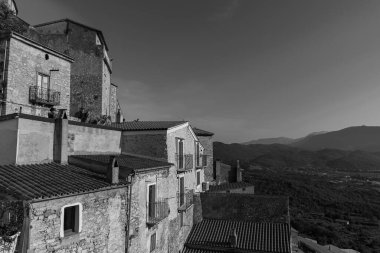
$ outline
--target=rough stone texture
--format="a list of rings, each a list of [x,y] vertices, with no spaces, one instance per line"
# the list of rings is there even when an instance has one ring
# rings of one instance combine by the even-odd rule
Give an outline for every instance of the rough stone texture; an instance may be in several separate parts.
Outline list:
[[[125,252],[125,228],[127,219],[127,186],[125,188],[110,190],[51,200],[31,204],[30,217],[30,250],[33,252],[96,252]],[[79,203],[83,204],[82,223],[82,232],[66,237],[60,238],[61,214],[61,209],[64,205]]]
[[[153,226],[147,226],[147,214],[148,185],[154,183],[156,184],[156,199],[158,200],[167,199],[169,206],[170,214],[176,213],[175,202],[176,185],[171,183],[173,174],[169,172],[169,169],[163,169],[158,171],[154,171],[142,174],[138,174],[133,178],[131,204],[131,215],[129,231],[130,244],[129,245],[129,252],[149,252],[150,248],[150,238],[153,233],[156,233],[156,252],[168,253],[169,216],[160,221],[159,223]],[[173,173],[173,168],[171,170]]]
[[[17,108],[17,111],[21,105],[23,113],[40,116],[47,116],[49,109],[48,107],[33,105],[29,102],[29,87],[37,84],[37,74],[40,73],[50,76],[50,88],[61,93],[60,96],[60,105],[54,107],[58,109],[68,109],[68,114],[70,110],[70,62],[48,53],[41,49],[33,47],[19,40],[12,37],[9,41],[9,45],[6,78],[7,76],[5,93],[6,95],[6,100],[11,103],[6,103],[5,115],[6,114],[14,113]],[[51,69],[58,69],[60,71],[50,72]],[[49,58],[48,60],[44,59],[46,54],[48,54]]]
[[[143,132],[123,132],[122,137],[122,151],[124,152],[153,157],[158,158],[167,159],[166,133],[162,131],[160,132],[152,131],[151,133]]]
[[[211,182],[215,180],[214,178],[213,171],[213,140],[212,136],[198,136],[198,138],[200,142],[204,149],[203,154],[206,155],[207,155],[207,166],[204,170],[204,175],[206,183],[207,182]]]
[[[118,109],[117,91],[117,86],[113,84],[111,84],[110,89],[110,104],[109,106],[110,110],[109,115],[111,116],[111,120],[112,122],[116,122],[116,117]]]
[[[237,171],[235,166],[235,168],[229,165],[223,163],[218,160],[215,163],[215,173],[214,178],[215,176],[215,182],[217,185],[229,182],[231,183],[237,181]]]
[[[86,27],[70,22],[64,21],[60,22],[37,27],[37,30],[42,34],[43,42],[47,44],[51,47],[57,50],[65,53],[72,57],[75,61],[72,65],[71,82],[71,113],[72,117],[82,106],[86,110],[90,110],[97,116],[109,114],[110,98],[110,71],[104,62],[109,60],[104,45],[97,44],[97,32]]]
[[[74,125],[69,123],[68,136],[68,154],[71,155],[91,154],[112,153],[121,153],[121,131],[88,126]]]

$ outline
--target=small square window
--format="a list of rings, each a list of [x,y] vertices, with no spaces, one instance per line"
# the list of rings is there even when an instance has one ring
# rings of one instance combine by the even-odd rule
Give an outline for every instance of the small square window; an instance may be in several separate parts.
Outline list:
[[[155,233],[151,235],[150,244],[150,252],[153,252],[156,248],[156,233]]]
[[[63,206],[61,216],[62,214],[61,221],[62,221],[61,228],[61,237],[65,237],[76,233],[79,233],[81,229],[81,220],[80,222],[81,216],[81,208],[80,204],[76,204],[78,205],[73,205],[64,207]]]

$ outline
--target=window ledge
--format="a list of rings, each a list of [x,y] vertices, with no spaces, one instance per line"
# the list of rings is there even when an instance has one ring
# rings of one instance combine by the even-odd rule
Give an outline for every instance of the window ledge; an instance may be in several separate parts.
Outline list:
[[[65,236],[60,238],[61,245],[66,245],[71,244],[80,240],[80,234],[82,233],[77,232],[73,232]]]

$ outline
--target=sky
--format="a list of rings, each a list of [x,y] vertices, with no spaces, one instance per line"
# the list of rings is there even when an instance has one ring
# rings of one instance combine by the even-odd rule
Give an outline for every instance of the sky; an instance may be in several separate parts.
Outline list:
[[[189,120],[193,126],[215,133],[215,140],[228,143],[249,141],[253,139],[284,136],[294,138],[304,136],[312,132],[338,130],[345,127],[361,125],[380,125],[380,1],[375,0],[177,0],[16,0],[20,17],[32,25],[63,18],[69,18],[102,30],[110,50],[109,54],[113,61],[112,82],[119,86],[118,95],[126,120]]]

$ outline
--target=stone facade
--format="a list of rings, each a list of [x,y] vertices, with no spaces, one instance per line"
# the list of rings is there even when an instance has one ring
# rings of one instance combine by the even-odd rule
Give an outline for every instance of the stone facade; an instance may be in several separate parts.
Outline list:
[[[3,85],[4,89],[3,99],[7,101],[2,105],[2,115],[13,113],[22,107],[22,112],[28,114],[42,116],[46,116],[52,105],[41,103],[36,104],[30,101],[30,86],[37,86],[37,78],[38,74],[46,75],[50,79],[49,83],[50,91],[56,91],[60,93],[60,103],[54,108],[61,109],[66,109],[70,112],[70,73],[71,63],[68,58],[54,52],[27,39],[17,35],[10,35],[2,40],[3,49],[6,43],[7,47],[3,54],[6,54],[6,60],[3,55],[5,66],[5,71],[3,72],[4,80]]]
[[[213,137],[211,136],[197,136],[200,142],[204,149],[203,154],[207,156],[207,166],[204,170],[205,181],[208,182],[212,182],[216,179],[214,179],[213,166]]]
[[[118,189],[109,190],[44,201],[31,204],[30,213],[30,252],[55,252],[59,253],[68,252],[114,252],[125,253],[125,230],[127,219],[127,202],[128,194],[127,187]],[[82,231],[65,237],[60,236],[61,225],[61,210],[63,206],[79,203],[83,206],[82,217]]]
[[[164,131],[153,131],[149,132],[123,132],[122,137],[122,151],[127,153],[131,153],[135,154],[148,156],[156,158],[167,159],[166,132]]]
[[[115,84],[111,83],[110,90],[110,96],[109,115],[111,116],[111,120],[112,122],[116,122],[117,120],[117,115],[119,108],[117,96],[117,88],[118,88]]]
[[[72,64],[71,83],[71,113],[72,117],[82,106],[86,110],[90,110],[95,116],[106,115],[110,115],[110,96],[111,82],[110,80],[112,71],[111,67],[111,63],[107,53],[105,42],[99,39],[101,32],[95,29],[85,26],[73,21],[67,20],[60,21],[37,25],[36,28],[41,35],[41,40],[52,48],[65,53],[71,57],[76,61]]]

